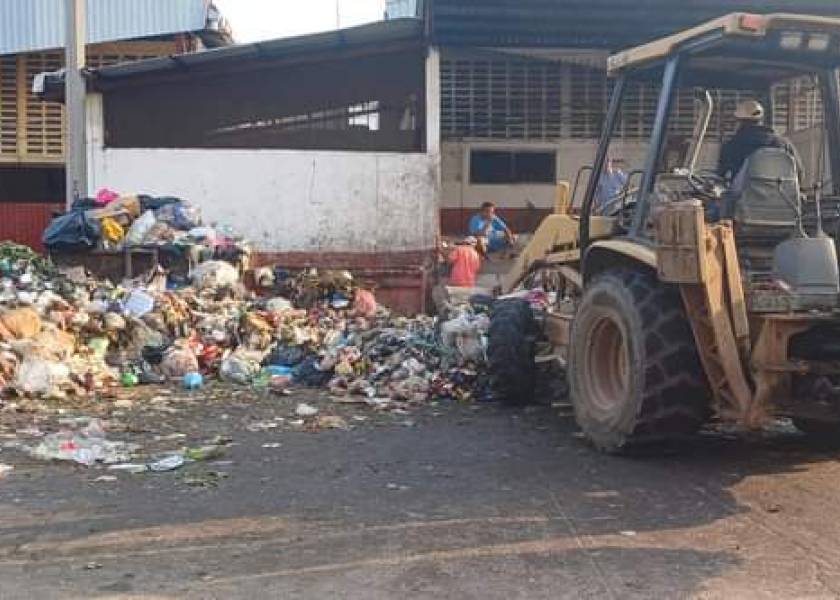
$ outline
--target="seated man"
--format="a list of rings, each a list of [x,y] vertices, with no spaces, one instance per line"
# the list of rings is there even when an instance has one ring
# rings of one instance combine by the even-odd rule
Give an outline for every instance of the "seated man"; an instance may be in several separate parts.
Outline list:
[[[472,217],[469,222],[468,228],[470,236],[474,236],[482,239],[488,252],[497,252],[513,245],[516,241],[516,237],[504,221],[496,215],[496,207],[494,203],[490,202],[486,202],[481,205],[480,212]]]
[[[722,177],[732,180],[739,174],[748,158],[756,151],[762,148],[779,148],[784,150],[795,159],[800,180],[802,176],[802,163],[795,146],[787,139],[775,133],[773,129],[762,124],[765,113],[763,106],[755,100],[746,100],[739,103],[734,114],[738,122],[738,128],[734,136],[722,146],[719,159],[718,174]]]
[[[620,198],[627,184],[628,177],[624,171],[616,165],[612,158],[608,157],[601,176],[597,186],[592,210],[592,214],[597,215],[606,215],[611,207],[616,207],[616,203]]]

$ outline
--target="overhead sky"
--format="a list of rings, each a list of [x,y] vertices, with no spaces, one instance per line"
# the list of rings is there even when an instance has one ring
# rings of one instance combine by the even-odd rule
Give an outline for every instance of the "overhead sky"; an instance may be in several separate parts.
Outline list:
[[[347,27],[381,19],[384,13],[384,0],[215,0],[216,5],[230,22],[237,42],[249,42],[304,34],[335,29],[337,20],[337,3],[341,27]]]

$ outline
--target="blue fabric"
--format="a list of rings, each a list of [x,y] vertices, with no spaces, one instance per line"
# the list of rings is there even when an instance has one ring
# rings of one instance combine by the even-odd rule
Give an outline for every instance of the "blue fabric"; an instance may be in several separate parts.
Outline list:
[[[504,221],[499,217],[495,215],[490,229],[487,234],[488,244],[488,251],[494,251],[502,249],[507,245],[505,234],[507,227]],[[475,214],[470,220],[468,226],[469,234],[473,236],[483,236],[487,223],[486,219],[479,214]]]
[[[627,182],[627,175],[622,171],[616,169],[611,173],[604,171],[600,179],[596,192],[593,210],[594,214],[601,214],[607,205],[622,192]]]

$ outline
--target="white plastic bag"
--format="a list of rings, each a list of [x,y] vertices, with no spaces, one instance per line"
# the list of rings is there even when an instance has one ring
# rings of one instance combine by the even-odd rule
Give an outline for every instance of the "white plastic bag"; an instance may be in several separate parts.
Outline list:
[[[192,272],[192,281],[196,288],[201,289],[231,286],[235,285],[239,279],[239,274],[235,267],[228,263],[223,261],[208,261],[198,265]]]
[[[69,381],[70,370],[65,364],[49,361],[34,357],[29,357],[24,360],[18,368],[13,386],[18,391],[26,394],[41,395],[50,395],[59,391],[61,386]]]
[[[126,245],[131,246],[141,245],[144,241],[149,232],[156,223],[156,219],[153,211],[147,210],[132,224],[125,238]]]

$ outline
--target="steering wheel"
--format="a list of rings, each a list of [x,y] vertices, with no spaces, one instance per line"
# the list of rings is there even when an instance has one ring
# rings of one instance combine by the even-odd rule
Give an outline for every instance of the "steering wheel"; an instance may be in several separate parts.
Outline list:
[[[726,180],[713,171],[707,170],[696,171],[689,173],[687,179],[693,192],[702,198],[715,201],[720,200],[726,188]]]

